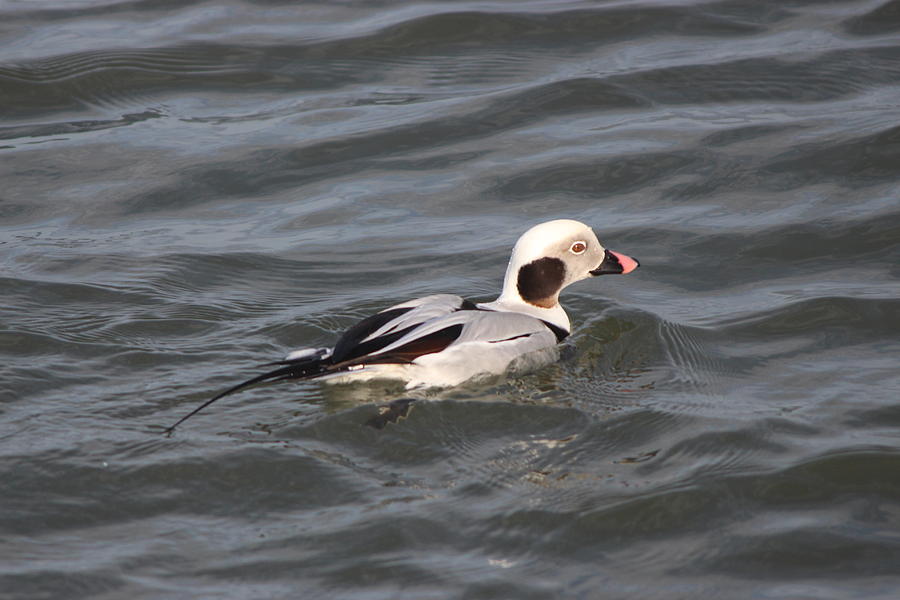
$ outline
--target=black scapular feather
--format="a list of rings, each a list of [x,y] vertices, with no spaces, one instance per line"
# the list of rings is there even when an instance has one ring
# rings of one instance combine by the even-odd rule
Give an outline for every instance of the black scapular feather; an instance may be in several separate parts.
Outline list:
[[[381,344],[389,335],[383,335],[363,344],[363,340],[394,319],[410,311],[413,307],[404,307],[402,308],[389,309],[375,314],[363,319],[346,330],[337,341],[333,349],[332,358],[334,362],[340,362],[361,356],[379,350],[402,336],[396,336]],[[405,328],[402,333],[409,332],[413,328]],[[386,334],[395,334],[390,331]]]

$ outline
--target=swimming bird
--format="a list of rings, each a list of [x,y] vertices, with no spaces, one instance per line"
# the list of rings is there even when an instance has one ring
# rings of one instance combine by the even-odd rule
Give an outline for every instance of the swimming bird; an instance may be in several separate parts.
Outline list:
[[[477,304],[456,295],[444,294],[426,296],[394,305],[360,321],[345,331],[332,348],[307,348],[290,353],[282,360],[264,365],[279,367],[227,389],[199,406],[166,430],[169,435],[184,421],[223,397],[262,382],[298,379],[319,379],[331,382],[346,382],[389,379],[405,382],[407,389],[455,386],[481,374],[501,374],[512,367],[524,370],[552,362],[558,356],[557,345],[571,333],[570,321],[559,301],[559,292],[574,282],[601,275],[630,273],[640,265],[636,259],[604,248],[590,227],[575,220],[561,219],[538,224],[524,233],[514,245],[500,296],[491,302]]]

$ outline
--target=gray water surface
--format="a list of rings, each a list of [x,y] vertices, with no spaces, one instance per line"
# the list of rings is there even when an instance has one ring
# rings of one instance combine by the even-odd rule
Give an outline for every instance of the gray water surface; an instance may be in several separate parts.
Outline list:
[[[471,2],[49,1],[0,4],[0,598],[326,598],[357,599],[534,598],[898,598],[900,591],[900,1]],[[642,260],[635,274],[581,282],[562,297],[575,328],[558,363],[537,371],[432,393],[403,419],[380,430],[365,426],[382,404],[410,396],[393,385],[272,384],[221,401],[166,438],[158,430],[296,347],[329,345],[356,319],[411,297],[443,292],[486,301],[497,295],[511,246],[528,226],[556,217],[591,223],[604,245]]]

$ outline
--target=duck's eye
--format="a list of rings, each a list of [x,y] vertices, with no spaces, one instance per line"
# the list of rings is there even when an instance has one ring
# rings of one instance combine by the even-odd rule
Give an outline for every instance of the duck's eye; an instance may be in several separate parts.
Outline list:
[[[569,250],[575,254],[580,254],[584,253],[587,247],[585,243],[581,241],[576,241],[578,242],[574,242]]]

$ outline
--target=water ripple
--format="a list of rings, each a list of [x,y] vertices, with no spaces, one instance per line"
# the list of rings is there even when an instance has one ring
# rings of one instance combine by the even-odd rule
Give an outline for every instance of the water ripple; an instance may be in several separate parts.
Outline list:
[[[6,484],[0,524],[0,586],[14,597],[188,597],[431,598],[676,597],[897,598],[897,412],[900,254],[897,1],[729,2],[295,3],[276,1],[51,1],[0,5],[6,36],[0,76],[4,110],[0,200],[0,479]],[[561,216],[589,221],[608,246],[642,259],[636,274],[578,282],[562,296],[574,328],[557,362],[533,373],[505,375],[447,391],[407,391],[400,385],[330,386],[291,382],[251,389],[218,404],[170,439],[156,431],[293,347],[330,344],[349,324],[396,301],[448,291],[484,301],[495,294],[517,234],[536,222]],[[378,429],[366,425],[385,402],[413,401],[407,416]]]

